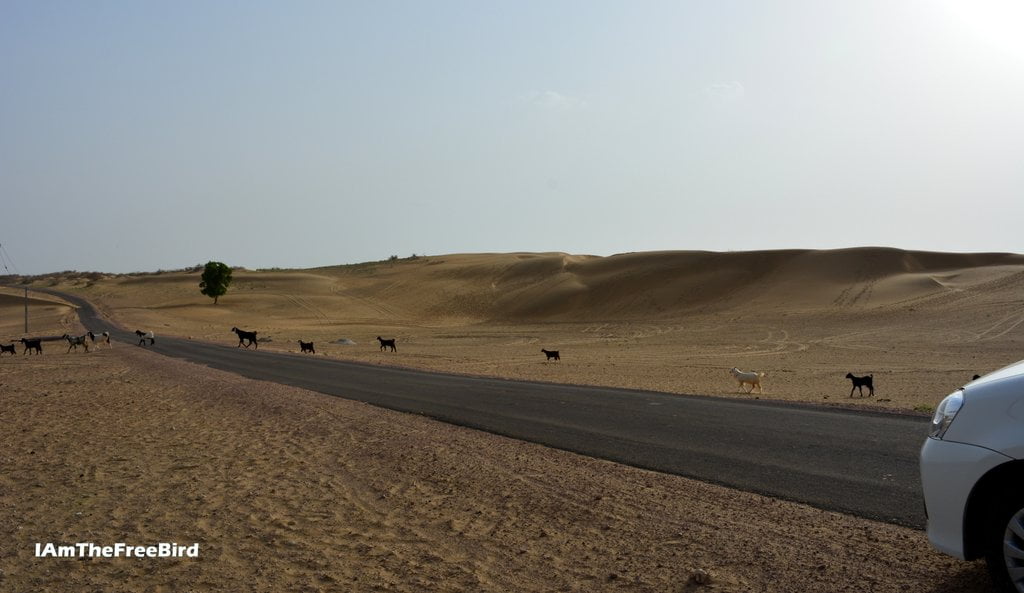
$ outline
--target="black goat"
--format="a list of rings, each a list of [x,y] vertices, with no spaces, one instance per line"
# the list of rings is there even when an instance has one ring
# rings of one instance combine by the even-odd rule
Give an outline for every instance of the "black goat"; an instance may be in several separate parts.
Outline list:
[[[36,354],[42,354],[41,343],[42,340],[38,338],[32,339],[21,338],[19,342],[23,343],[24,347],[23,355],[28,353],[29,350],[34,350]]]
[[[863,396],[863,387],[868,387],[869,391],[869,396],[874,396],[873,375],[869,375],[861,377],[856,377],[851,373],[847,373],[846,378],[851,380],[852,384],[851,392],[849,397],[852,397],[854,390],[858,390],[860,395]]]
[[[239,341],[238,347],[244,346],[243,345],[243,340],[249,342],[244,345],[247,350],[250,345],[255,345],[254,349],[258,349],[257,332],[255,331],[247,331],[238,329],[237,327],[233,327],[231,331],[237,334]]]
[[[383,351],[390,346],[390,351],[396,352],[396,339],[384,339],[379,336],[378,335],[376,339],[380,342],[380,350]]]
[[[152,331],[148,331],[136,330],[135,333],[140,339],[139,344],[140,346],[144,345],[147,338],[150,342],[150,346],[151,345],[155,344],[155,336]]]
[[[560,361],[560,355],[559,351],[552,351],[546,350],[542,348],[541,351],[547,356],[546,361],[552,360]]]
[[[314,343],[312,342],[304,342],[300,340],[298,342],[300,346],[302,354],[307,352],[315,354]]]
[[[15,356],[16,352],[15,345],[13,343],[9,345],[0,345],[0,354],[5,353],[9,353]]]

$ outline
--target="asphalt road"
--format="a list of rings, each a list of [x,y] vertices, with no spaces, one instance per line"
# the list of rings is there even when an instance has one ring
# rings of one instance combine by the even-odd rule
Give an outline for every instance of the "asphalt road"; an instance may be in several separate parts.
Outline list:
[[[787,405],[709,397],[468,377],[385,367],[301,355],[255,351],[157,335],[153,351],[256,379],[277,382],[405,412],[422,414],[439,420],[642,468],[669,473],[910,527],[924,528],[925,520],[918,470],[918,454],[927,432],[928,420],[920,417],[843,411],[807,405]],[[90,303],[72,295],[54,292],[78,305],[83,326],[94,331],[110,331],[114,339],[136,345],[137,337],[99,317]],[[234,335],[225,327],[225,343],[233,343]]]

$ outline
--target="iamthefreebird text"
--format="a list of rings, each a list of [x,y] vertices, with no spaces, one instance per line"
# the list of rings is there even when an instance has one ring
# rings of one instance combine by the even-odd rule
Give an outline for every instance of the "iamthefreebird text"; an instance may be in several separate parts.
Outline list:
[[[40,558],[153,558],[197,558],[199,554],[199,544],[184,545],[167,542],[143,546],[126,544],[121,542],[110,545],[100,545],[90,542],[70,544],[35,543],[35,557]]]

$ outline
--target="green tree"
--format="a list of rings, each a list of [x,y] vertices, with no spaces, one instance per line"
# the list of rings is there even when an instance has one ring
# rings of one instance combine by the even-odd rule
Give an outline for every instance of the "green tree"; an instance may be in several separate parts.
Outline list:
[[[219,297],[225,294],[232,279],[232,271],[230,267],[220,262],[210,261],[206,263],[199,286],[201,293],[214,299],[214,304],[216,305]]]

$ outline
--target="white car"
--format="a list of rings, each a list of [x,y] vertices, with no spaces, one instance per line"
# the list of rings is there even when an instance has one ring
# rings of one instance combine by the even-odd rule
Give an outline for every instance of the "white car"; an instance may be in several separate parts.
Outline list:
[[[948,396],[939,404],[931,424],[930,433],[921,451],[920,468],[928,522],[927,531],[931,543],[940,551],[965,560],[986,557],[994,582],[1003,590],[1024,593],[1024,360],[973,381]]]

